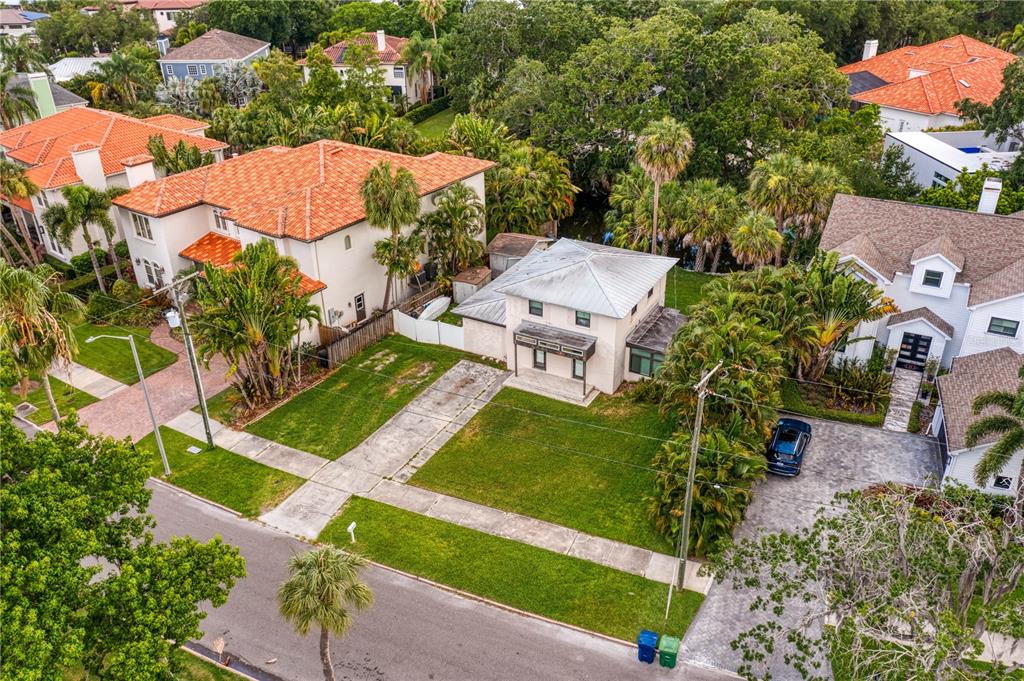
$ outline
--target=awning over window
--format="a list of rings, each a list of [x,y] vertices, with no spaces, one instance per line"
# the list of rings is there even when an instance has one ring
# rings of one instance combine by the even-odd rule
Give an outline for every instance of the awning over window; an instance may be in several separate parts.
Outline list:
[[[556,327],[527,322],[523,322],[514,330],[514,341],[516,345],[526,346],[569,357],[586,359],[594,354],[597,338],[587,335],[570,332]]]
[[[656,353],[665,354],[668,346],[671,342],[676,332],[686,321],[686,317],[674,308],[656,307],[640,322],[626,338],[626,345]]]

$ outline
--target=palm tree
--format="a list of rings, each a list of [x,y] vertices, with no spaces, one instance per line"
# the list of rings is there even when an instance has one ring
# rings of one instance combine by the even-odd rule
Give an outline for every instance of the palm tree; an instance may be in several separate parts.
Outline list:
[[[419,0],[418,5],[418,11],[421,17],[431,25],[434,40],[436,43],[437,35],[436,24],[446,15],[446,9],[443,0]]]
[[[3,35],[0,38],[0,61],[7,68],[17,73],[38,72],[49,74],[48,61],[40,51],[29,34],[16,37]]]
[[[126,54],[121,51],[114,51],[108,61],[97,64],[97,74],[95,80],[90,83],[94,103],[98,104],[104,100],[118,99],[121,104],[129,108],[133,107],[138,103],[140,92],[147,92],[155,86],[155,75],[151,64],[131,54]]]
[[[680,215],[687,242],[698,245],[695,267],[696,271],[705,271],[706,256],[710,251],[713,255],[711,272],[717,272],[722,245],[731,233],[740,214],[740,207],[737,193],[732,187],[719,185],[715,179],[696,179],[684,185]]]
[[[14,244],[30,266],[38,264],[41,260],[33,246],[22,212],[13,204],[13,199],[25,199],[38,193],[39,189],[25,174],[25,168],[7,159],[0,159],[0,193],[12,201],[11,212],[25,245],[24,251],[3,226],[6,236]]]
[[[804,164],[800,178],[803,195],[800,203],[798,221],[802,228],[800,238],[804,240],[816,239],[828,216],[835,194],[839,192],[847,192],[851,190],[844,176],[833,165],[812,161]],[[790,260],[795,255],[799,240],[794,238],[789,255]]]
[[[19,126],[28,120],[35,120],[39,114],[33,91],[26,85],[17,85],[12,82],[17,74],[11,70],[5,69],[0,72],[0,125],[6,130]]]
[[[763,210],[774,217],[776,228],[781,235],[789,222],[799,213],[804,194],[801,180],[804,173],[803,162],[796,156],[780,152],[756,162],[749,178],[748,200],[755,209]],[[782,258],[781,240],[775,252],[775,265],[780,267]]]
[[[652,221],[651,253],[655,253],[658,233],[658,217],[661,186],[676,177],[686,166],[693,148],[693,139],[688,129],[682,124],[667,116],[661,120],[650,123],[643,130],[637,144],[636,155],[637,162],[652,181],[654,186]]]
[[[756,211],[751,211],[739,217],[729,237],[731,250],[738,263],[745,265],[761,266],[771,260],[781,247],[783,240],[772,217],[764,213]]]
[[[39,374],[54,421],[59,425],[61,419],[52,391],[47,372],[55,364],[67,366],[73,359],[77,347],[71,324],[81,312],[84,304],[69,293],[60,291],[57,285],[58,275],[52,268],[42,265],[32,270],[11,267],[0,260],[0,345],[14,353],[16,367],[20,374],[20,395],[23,400],[27,396],[30,374]]]
[[[1024,365],[1019,371],[1020,383],[1016,392],[1004,391],[987,392],[976,397],[972,406],[975,415],[980,415],[983,410],[990,407],[1004,413],[990,413],[971,423],[967,429],[965,441],[968,447],[975,447],[982,438],[991,435],[1000,435],[998,439],[982,454],[975,467],[974,474],[976,484],[983,488],[987,486],[989,480],[1002,472],[1016,453],[1024,449]],[[1018,474],[1017,503],[1024,505],[1024,462],[1023,460]]]
[[[106,237],[108,248],[113,252],[111,240],[116,228],[109,214],[112,199],[125,191],[122,187],[103,191],[84,185],[67,185],[60,190],[66,203],[53,205],[42,215],[42,220],[52,238],[66,247],[70,247],[74,233],[80,230],[85,242],[101,293],[106,293],[106,288],[95,249],[99,243],[92,238],[89,224],[99,225]],[[121,272],[115,255],[114,260],[117,277],[121,279]]]
[[[443,275],[453,276],[483,258],[484,246],[480,238],[483,232],[483,204],[473,189],[462,183],[455,183],[434,199],[436,210],[421,218],[419,228],[425,233],[427,248],[432,258],[439,263]]]
[[[395,276],[411,274],[408,253],[413,242],[402,238],[402,228],[415,222],[419,212],[419,189],[411,172],[404,168],[398,168],[393,174],[390,162],[382,161],[370,170],[361,188],[361,195],[367,220],[372,225],[389,232],[388,247],[377,246],[374,257],[382,256],[388,273],[383,305],[383,310],[388,311]]]
[[[330,651],[330,635],[343,636],[352,625],[351,606],[361,610],[373,603],[373,594],[369,586],[359,580],[359,571],[368,564],[367,558],[328,545],[291,557],[288,562],[289,578],[279,586],[277,595],[280,612],[285,619],[292,623],[300,635],[306,635],[314,624],[320,627],[320,657],[325,681],[335,681]]]
[[[420,92],[420,102],[426,104],[433,87],[433,64],[436,52],[440,49],[437,40],[424,39],[418,32],[413,34],[402,48],[401,57],[402,61],[406,63],[410,79],[414,81],[418,80],[423,73],[427,75],[428,86]]]

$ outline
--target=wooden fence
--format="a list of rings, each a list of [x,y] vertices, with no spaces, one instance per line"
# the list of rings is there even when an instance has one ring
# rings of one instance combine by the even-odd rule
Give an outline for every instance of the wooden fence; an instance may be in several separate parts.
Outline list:
[[[365,348],[390,334],[394,333],[394,320],[391,312],[372,318],[362,325],[347,333],[342,329],[322,325],[319,327],[321,344],[326,349],[329,366],[333,367],[346,361]]]

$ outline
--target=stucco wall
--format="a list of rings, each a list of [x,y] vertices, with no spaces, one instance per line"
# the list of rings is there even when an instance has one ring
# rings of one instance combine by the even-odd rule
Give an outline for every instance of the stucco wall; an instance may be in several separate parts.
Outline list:
[[[881,106],[880,111],[880,122],[884,130],[897,132],[925,130],[929,128],[959,125],[964,121],[958,117],[945,114],[930,115]]]
[[[504,361],[506,360],[505,339],[505,328],[500,326],[466,318],[463,318],[464,348],[467,352]]]

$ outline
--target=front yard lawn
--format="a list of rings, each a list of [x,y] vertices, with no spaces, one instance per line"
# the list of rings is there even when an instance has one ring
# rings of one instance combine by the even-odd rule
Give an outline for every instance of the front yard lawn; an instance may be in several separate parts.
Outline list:
[[[399,411],[459,360],[470,356],[450,348],[420,344],[400,336],[390,336],[369,347],[339,367],[325,380],[301,393],[246,427],[247,431],[289,446],[330,459],[336,459],[353,448]]]
[[[412,477],[411,484],[497,508],[522,514],[649,549],[671,554],[672,544],[656,532],[646,516],[644,497],[654,491],[654,473],[646,468],[661,443],[658,439],[672,436],[672,423],[661,418],[655,405],[635,403],[621,396],[599,395],[589,408],[581,407],[506,387]],[[541,416],[523,410],[549,415]]]
[[[456,113],[454,109],[450,108],[442,111],[422,121],[414,126],[417,131],[423,136],[429,139],[439,139],[445,135],[454,121]]]
[[[346,526],[357,521],[355,548],[377,562],[520,609],[625,640],[634,640],[641,628],[648,628],[682,637],[704,597],[696,592],[684,591],[674,596],[668,626],[663,618],[667,585],[608,567],[473,530],[354,496],[318,538],[346,549],[352,547]]]
[[[811,384],[802,384],[793,379],[783,379],[780,389],[783,410],[795,413],[834,421],[871,426],[881,426],[884,420],[888,403],[887,399],[873,411],[852,411],[828,407],[828,387]]]
[[[51,376],[50,381],[52,391],[59,413],[63,419],[71,409],[78,410],[98,400],[93,396]],[[43,386],[41,385],[29,391],[26,399],[22,400],[19,395],[17,386],[3,393],[3,399],[15,406],[23,402],[28,402],[38,409],[26,418],[39,426],[52,421],[52,414],[48,404]]]
[[[122,340],[106,338],[97,340],[90,344],[86,343],[88,337],[102,335],[125,336],[130,332],[134,339],[144,375],[148,376],[174,363],[178,359],[176,354],[156,345],[148,340],[151,332],[150,328],[130,327],[125,328],[84,323],[74,328],[79,350],[75,361],[122,383],[131,385],[138,382],[138,375],[132,355],[129,343]]]
[[[670,270],[666,283],[665,306],[677,309],[686,314],[689,307],[702,299],[701,288],[716,277],[709,274],[687,270],[677,266]]]
[[[200,496],[232,509],[248,517],[255,517],[274,508],[304,482],[301,478],[261,464],[218,447],[207,449],[205,443],[167,427],[161,427],[161,434],[172,474],[165,478],[154,436],[150,433],[135,445],[151,453],[151,474]],[[190,446],[199,447],[202,451],[193,455],[186,450]]]

